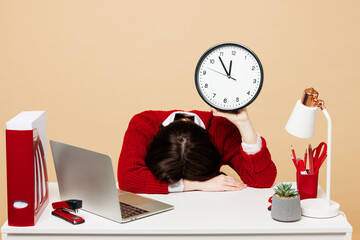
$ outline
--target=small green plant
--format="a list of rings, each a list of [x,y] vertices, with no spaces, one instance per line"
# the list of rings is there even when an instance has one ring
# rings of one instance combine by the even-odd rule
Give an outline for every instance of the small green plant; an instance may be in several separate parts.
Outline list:
[[[296,197],[298,194],[297,190],[293,189],[291,183],[279,183],[276,188],[273,188],[275,192],[275,196],[276,195],[280,197],[284,197],[287,198]]]

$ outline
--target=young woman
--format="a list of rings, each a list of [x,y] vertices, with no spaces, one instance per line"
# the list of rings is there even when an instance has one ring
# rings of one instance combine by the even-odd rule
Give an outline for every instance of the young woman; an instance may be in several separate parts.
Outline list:
[[[118,165],[118,182],[121,189],[137,193],[163,193],[198,190],[203,191],[232,191],[241,190],[247,187],[271,187],[275,180],[277,172],[275,165],[272,160],[264,138],[260,137],[253,127],[246,109],[242,109],[236,113],[226,113],[212,109],[212,112],[194,111],[187,112],[177,111],[146,111],[134,116],[130,122],[125,135]],[[233,177],[222,174],[218,171],[222,165],[230,165],[239,175],[243,183]]]

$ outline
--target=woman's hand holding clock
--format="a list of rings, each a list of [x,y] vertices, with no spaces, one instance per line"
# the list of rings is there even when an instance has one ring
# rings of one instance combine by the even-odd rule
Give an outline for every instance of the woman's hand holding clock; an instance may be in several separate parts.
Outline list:
[[[214,116],[221,116],[226,118],[234,124],[239,129],[243,142],[249,144],[257,144],[258,136],[250,120],[246,107],[256,99],[261,89],[263,81],[263,72],[261,63],[257,56],[251,50],[244,46],[236,43],[222,43],[207,50],[202,56],[198,62],[195,72],[195,82],[198,92],[204,101],[211,106]],[[219,74],[236,81],[219,81]],[[224,64],[229,62],[228,69]],[[231,77],[232,71],[236,78]],[[234,60],[234,70],[232,67]]]
[[[230,112],[226,112],[220,111],[214,108],[211,108],[214,116],[219,116],[223,117],[227,119],[235,125],[239,130],[242,137],[244,143],[251,144],[256,144],[257,142],[257,134],[252,124],[250,119],[246,108],[243,108],[234,113]]]
[[[208,49],[201,57],[198,62],[195,71],[195,83],[198,93],[205,102],[212,107],[213,116],[220,116],[226,118],[236,126],[241,134],[243,143],[250,144],[257,144],[258,136],[249,117],[246,107],[256,99],[263,85],[263,71],[261,63],[257,56],[248,48],[240,44],[234,43],[222,43]],[[200,190],[205,191],[228,191],[241,190],[247,187],[247,185],[229,176],[220,175],[203,182],[193,181],[183,179],[184,191]],[[233,81],[219,80],[219,74]],[[226,69],[225,63],[230,63]],[[232,64],[234,60],[234,69]]]

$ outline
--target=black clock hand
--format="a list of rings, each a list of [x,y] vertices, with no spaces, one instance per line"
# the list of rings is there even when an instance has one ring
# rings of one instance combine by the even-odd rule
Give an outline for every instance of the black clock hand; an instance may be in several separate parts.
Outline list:
[[[232,60],[230,61],[229,72],[229,76],[227,77],[231,78],[231,74],[232,64]]]
[[[219,57],[220,61],[224,69],[227,76],[229,77],[229,73],[228,73],[226,68],[220,56]]]
[[[224,76],[229,77],[227,75],[220,72],[211,68],[208,68],[208,69],[220,74]],[[236,79],[232,77],[229,78],[236,81]]]

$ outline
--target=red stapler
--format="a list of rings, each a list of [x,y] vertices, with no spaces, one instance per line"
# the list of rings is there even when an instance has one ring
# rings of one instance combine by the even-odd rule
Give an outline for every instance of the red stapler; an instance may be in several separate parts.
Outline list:
[[[82,208],[82,200],[78,200],[72,199],[73,200],[69,200],[57,202],[52,203],[52,208],[53,206],[54,211],[52,211],[52,215],[56,216],[65,220],[73,224],[80,224],[85,222],[85,221],[82,217],[75,215],[69,212],[73,212],[77,213],[78,209]]]

